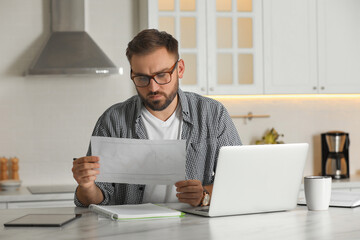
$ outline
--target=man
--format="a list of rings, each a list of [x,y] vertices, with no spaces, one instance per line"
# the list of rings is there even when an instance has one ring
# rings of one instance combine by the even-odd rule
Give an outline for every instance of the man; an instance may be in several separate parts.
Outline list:
[[[182,78],[185,70],[184,60],[179,59],[178,42],[169,34],[153,29],[141,31],[128,45],[126,54],[131,66],[131,78],[135,85],[138,95],[132,97],[124,102],[116,104],[105,111],[96,124],[92,136],[145,139],[186,139],[186,180],[178,182],[174,186],[158,185],[146,185],[94,182],[101,162],[100,157],[92,156],[90,147],[87,156],[76,159],[73,164],[73,176],[79,185],[75,193],[75,205],[80,206],[87,206],[91,204],[136,204],[146,202],[165,202],[178,201],[195,206],[207,204],[212,191],[212,187],[218,154],[221,146],[230,145],[240,145],[241,141],[234,126],[224,106],[215,100],[203,97],[194,93],[182,92],[179,88],[179,78]]]

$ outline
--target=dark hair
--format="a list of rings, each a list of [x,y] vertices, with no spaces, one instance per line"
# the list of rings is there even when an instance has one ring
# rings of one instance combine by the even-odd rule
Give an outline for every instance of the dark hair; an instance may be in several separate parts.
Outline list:
[[[177,60],[179,58],[178,47],[178,41],[170,34],[164,31],[160,31],[156,29],[147,29],[138,33],[128,44],[126,51],[126,55],[129,63],[133,55],[145,55],[150,53],[162,47],[166,48],[168,52],[174,54]]]

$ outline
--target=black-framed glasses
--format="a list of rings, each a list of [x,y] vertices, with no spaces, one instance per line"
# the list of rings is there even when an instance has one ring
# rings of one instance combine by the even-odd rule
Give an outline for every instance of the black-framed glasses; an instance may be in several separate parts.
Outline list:
[[[179,60],[178,59],[170,69],[169,71],[161,72],[157,73],[153,75],[136,75],[132,76],[132,68],[131,71],[131,78],[136,86],[139,87],[145,87],[149,85],[150,84],[150,80],[153,79],[156,83],[160,85],[164,85],[170,83],[172,79],[172,75],[177,66],[177,64]]]

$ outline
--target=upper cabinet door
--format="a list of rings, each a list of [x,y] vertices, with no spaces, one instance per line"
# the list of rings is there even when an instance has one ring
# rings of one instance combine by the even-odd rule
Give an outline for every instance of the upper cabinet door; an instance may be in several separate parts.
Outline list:
[[[261,0],[149,0],[140,2],[140,18],[146,19],[146,24],[141,27],[156,28],[167,31],[179,40],[181,57],[185,62],[185,76],[180,81],[180,85],[183,90],[196,92],[200,94],[263,94],[262,55],[262,17]],[[147,5],[145,10],[143,4]]]
[[[308,93],[318,93],[317,68],[316,33],[316,1],[312,0],[263,0],[264,16],[264,68],[265,90],[265,94],[285,94]]]
[[[185,72],[183,77],[180,81],[180,85],[183,90],[188,91],[196,92],[200,94],[207,94],[208,86],[207,80],[206,43],[206,20],[205,15],[206,13],[205,0],[151,0],[147,1],[140,1],[140,15],[148,15],[146,19],[142,16],[140,20],[141,22],[142,28],[156,28],[162,31],[166,31],[175,37],[179,42],[179,48],[180,58],[184,60],[185,64]]]
[[[320,93],[360,93],[360,0],[318,0],[318,25],[319,71]]]
[[[214,1],[207,1],[207,27],[208,81],[209,94],[263,94],[262,49],[262,5],[260,0],[216,0]]]
[[[180,85],[183,90],[212,95],[217,94],[298,94],[321,93],[360,93],[360,0],[176,0],[141,0],[139,5],[147,8],[140,8],[140,18],[146,18],[146,27],[155,28],[167,31],[172,34],[179,40],[181,57],[185,62],[185,73]]]

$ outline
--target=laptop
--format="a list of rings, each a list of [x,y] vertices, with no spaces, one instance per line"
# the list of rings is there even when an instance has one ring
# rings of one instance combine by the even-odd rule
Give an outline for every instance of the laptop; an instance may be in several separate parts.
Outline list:
[[[308,143],[294,143],[291,144],[253,145],[231,146],[225,146],[220,149],[210,206],[206,207],[181,207],[177,209],[188,213],[211,217],[232,215],[284,211],[293,209],[296,207],[305,164],[308,150]]]

